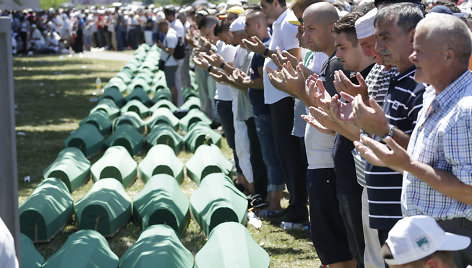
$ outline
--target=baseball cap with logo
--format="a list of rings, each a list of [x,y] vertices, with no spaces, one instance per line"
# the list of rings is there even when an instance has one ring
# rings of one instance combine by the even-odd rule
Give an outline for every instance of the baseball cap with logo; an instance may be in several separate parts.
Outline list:
[[[468,247],[470,243],[470,238],[465,236],[458,235],[446,232],[438,225],[434,219],[428,216],[414,216],[404,218],[397,222],[394,227],[390,230],[386,243],[392,253],[393,258],[385,258],[385,262],[390,265],[400,265],[405,264],[419,260],[432,254],[437,251],[455,251],[464,249]]]

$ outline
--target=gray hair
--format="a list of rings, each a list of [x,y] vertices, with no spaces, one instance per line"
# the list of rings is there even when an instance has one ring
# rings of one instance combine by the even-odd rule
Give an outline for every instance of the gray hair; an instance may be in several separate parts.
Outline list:
[[[419,21],[424,18],[424,14],[422,10],[416,5],[411,3],[398,3],[396,4],[389,5],[380,9],[377,14],[374,22],[375,26],[381,23],[387,23],[391,22],[397,27],[401,29],[404,33],[408,33],[410,31],[415,28]]]
[[[436,13],[432,13],[427,15],[425,19],[418,23],[416,28],[418,31],[423,28],[427,30],[427,35],[426,37],[432,41],[437,41],[438,46],[443,45],[444,48],[453,50],[457,59],[462,65],[468,66],[470,57],[472,52],[472,44],[471,33],[467,25],[460,19],[452,15]]]

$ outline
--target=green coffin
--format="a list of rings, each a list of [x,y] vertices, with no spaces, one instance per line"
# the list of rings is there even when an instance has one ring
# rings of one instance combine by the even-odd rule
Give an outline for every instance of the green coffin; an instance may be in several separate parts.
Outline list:
[[[197,109],[191,109],[184,117],[180,119],[179,124],[180,122],[180,128],[184,131],[189,131],[192,125],[198,122],[201,122],[207,125],[211,125],[212,122],[201,110]]]
[[[20,223],[20,231],[26,235],[35,242],[45,242],[51,240],[55,235],[69,220],[73,211],[73,200],[65,183],[58,179],[54,178],[48,178],[39,183],[33,192],[23,204],[19,207]]]
[[[71,268],[114,268],[118,267],[119,261],[118,257],[112,252],[106,239],[98,232],[91,230],[80,230],[70,235],[62,247],[52,256],[47,260],[43,266],[43,268],[64,268],[62,267]]]
[[[97,126],[87,123],[79,127],[72,135],[70,135],[65,141],[65,147],[75,147],[81,150],[84,154],[84,155],[88,157],[98,152],[102,149],[103,145],[104,137],[96,127]]]
[[[118,181],[112,178],[107,178],[99,180],[95,183],[87,194],[80,200],[76,203],[75,208],[76,221],[79,229],[89,229],[97,231],[107,237],[115,234],[123,224],[124,224],[131,218],[131,200],[128,196],[122,184]]]
[[[90,174],[90,162],[83,154],[79,149],[73,147],[69,147],[62,150],[58,155],[54,162],[45,169],[43,173],[43,178],[54,178],[61,179],[66,185],[68,189],[71,193],[83,184],[88,178]]]
[[[96,111],[103,110],[108,116],[110,120],[112,120],[117,117],[120,113],[120,111],[118,107],[114,102],[113,100],[107,98],[103,98],[94,108],[93,107],[90,113],[92,113]]]
[[[92,179],[96,182],[99,180],[106,178],[113,178],[122,183],[125,188],[133,181],[137,174],[137,164],[124,147],[120,146],[114,146],[107,149],[102,157],[91,167]]]
[[[126,99],[129,103],[129,101],[135,99],[146,105],[148,105],[152,104],[152,103],[148,95],[142,88],[138,87],[136,87],[127,97],[126,95]]]
[[[160,100],[165,99],[171,101],[172,101],[172,95],[170,90],[166,87],[162,88],[158,88],[151,101],[153,102],[151,103],[156,103]]]
[[[238,223],[232,222],[226,222],[219,225],[213,229],[206,244],[203,247],[195,256],[195,268],[234,268],[238,267],[253,268],[267,268],[270,264],[270,258],[267,252],[254,241],[246,227]]]
[[[153,176],[159,174],[166,174],[171,176],[177,180],[179,184],[183,181],[184,170],[184,166],[181,160],[177,158],[172,148],[166,145],[162,144],[157,144],[151,148],[144,159],[140,162],[139,167],[139,173],[141,178],[146,182]]]
[[[166,123],[170,125],[176,130],[178,129],[179,125],[179,119],[167,108],[160,108],[156,110],[155,110],[152,115],[146,122],[148,129],[152,129],[154,126],[162,123]]]
[[[162,99],[158,101],[148,110],[151,112],[151,113],[155,111],[160,108],[166,108],[170,110],[172,112],[176,111],[178,108],[170,101],[166,99]]]
[[[138,80],[139,79],[144,80],[149,86],[152,82],[154,74],[147,68],[142,68],[144,66],[141,66],[141,69],[137,75],[135,76],[134,80]]]
[[[123,81],[122,82],[126,85],[130,83],[131,82],[131,78],[127,73],[123,72],[118,72],[110,81],[115,79],[119,79]],[[126,91],[126,86],[125,89]]]
[[[98,99],[101,100],[107,98],[112,100],[118,107],[122,107],[126,102],[125,98],[122,95],[122,94],[118,88],[114,86],[110,86],[112,87],[107,87],[104,89],[104,93],[101,95],[100,95]],[[126,88],[125,84],[124,87]]]
[[[106,135],[112,131],[112,123],[109,118],[107,113],[102,110],[98,110],[90,114],[80,122],[80,126],[81,126],[86,123],[89,123],[95,125],[98,129],[102,135]]]
[[[184,143],[186,147],[189,151],[194,153],[197,148],[201,145],[211,143],[220,146],[221,144],[221,135],[211,129],[209,126],[199,122],[198,122],[192,126],[191,130],[184,136]]]
[[[130,100],[125,106],[121,108],[121,113],[123,114],[127,112],[134,112],[138,114],[141,118],[144,118],[148,116],[149,114],[149,108],[139,101],[140,100],[132,99],[134,100]]]
[[[183,144],[183,140],[181,136],[175,131],[173,127],[165,123],[160,124],[156,125],[152,128],[150,133],[146,136],[145,141],[147,148],[150,148],[155,145],[160,144],[164,144],[169,146],[173,149],[176,154],[182,149]]]
[[[193,97],[193,96],[189,98],[185,101],[185,103],[178,109],[183,110],[200,109],[201,105],[200,103],[200,99],[197,97]]]
[[[21,263],[23,268],[37,268],[42,267],[43,263],[44,263],[44,259],[41,254],[37,251],[32,241],[29,237],[22,233],[20,233],[21,258]]]
[[[104,90],[111,89],[115,89],[121,94],[123,94],[127,89],[127,84],[123,79],[130,81],[129,78],[128,79],[120,77],[114,76],[116,77],[111,78],[107,84],[105,85]],[[127,77],[127,76],[128,75],[124,74],[122,75]]]
[[[193,257],[191,252],[184,247],[173,229],[166,225],[153,225],[144,230],[135,244],[130,247],[121,258],[119,266],[121,268],[145,268],[154,267],[177,268],[189,268],[193,267]]]
[[[197,99],[199,95],[197,91],[190,87],[187,87],[182,89],[182,94],[184,101],[188,101],[190,97],[197,97]]]
[[[124,125],[129,125],[135,128],[138,132],[143,133],[145,132],[145,128],[146,126],[142,119],[139,116],[139,115],[134,112],[125,112],[127,113],[123,114],[114,120],[113,125],[113,130],[116,130],[119,126]]]
[[[166,174],[160,174],[152,177],[146,184],[142,191],[137,194],[133,201],[133,217],[138,224],[143,230],[149,226],[156,224],[166,224],[173,228],[177,234],[181,234],[187,225],[189,220],[189,201],[186,195],[181,190],[178,184],[174,178]]]
[[[125,124],[126,125],[120,125],[114,132],[105,142],[105,146],[108,147],[117,146],[121,146],[125,147],[130,155],[135,155],[141,151],[143,147],[144,143],[144,139],[142,135],[133,127]]]
[[[202,231],[208,236],[214,227],[224,222],[230,222],[228,221],[243,223],[245,224],[247,219],[247,210],[248,202],[246,196],[237,189],[229,178],[220,173],[216,173],[207,176],[202,182],[197,190],[192,194],[190,203],[192,214],[195,220],[199,225]]]
[[[144,91],[144,92],[148,94],[151,90],[149,83],[142,78],[136,78],[132,80],[132,81],[128,86],[128,91],[132,93],[135,90],[140,89]]]
[[[210,174],[215,173],[221,173],[225,175],[230,175],[233,165],[230,161],[223,156],[219,148],[215,145],[201,145],[196,149],[194,156],[187,161],[186,166],[187,174],[198,186],[204,178]]]

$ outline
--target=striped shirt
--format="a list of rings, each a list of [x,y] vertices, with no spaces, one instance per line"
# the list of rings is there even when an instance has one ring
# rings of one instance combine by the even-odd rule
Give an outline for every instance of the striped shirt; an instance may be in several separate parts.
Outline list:
[[[366,77],[365,82],[368,88],[368,96],[373,97],[379,106],[383,106],[384,99],[388,91],[390,79],[398,75],[397,67],[393,67],[389,70],[385,70],[385,67],[382,65],[375,64]],[[362,187],[366,187],[364,170],[365,166],[365,159],[363,159],[359,152],[354,148],[351,152],[354,158],[356,173],[357,181]],[[365,133],[361,129],[361,134]]]
[[[403,178],[401,174],[386,167],[378,167],[366,162],[365,167],[365,175],[369,206],[369,217],[370,227],[375,229],[386,230],[391,229],[396,222],[402,218],[402,214],[400,200],[402,188],[402,182]],[[384,101],[383,109],[389,123],[395,126],[406,134],[411,133],[416,123],[417,115],[422,106],[423,98],[422,98],[425,88],[424,84],[418,83],[414,80],[415,66],[413,66],[399,75],[391,79],[390,85]],[[380,141],[382,138],[374,135],[375,140]]]
[[[457,79],[443,91],[437,95],[433,87],[428,87],[424,99],[424,108],[420,111],[417,124],[412,134],[408,148],[408,153],[413,159],[439,169],[452,173],[465,184],[472,185],[472,74],[468,70]],[[402,209],[405,216],[418,215],[428,215],[436,219],[450,219],[462,217],[472,220],[472,206],[458,201],[442,194],[424,182],[405,171],[403,179]]]

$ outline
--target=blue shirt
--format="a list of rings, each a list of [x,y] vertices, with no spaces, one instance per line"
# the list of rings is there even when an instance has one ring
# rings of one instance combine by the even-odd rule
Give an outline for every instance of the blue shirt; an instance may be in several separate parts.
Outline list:
[[[268,105],[264,103],[264,90],[258,89],[254,89],[248,88],[248,95],[254,110],[254,115],[268,114],[270,113],[270,109]],[[265,58],[260,54],[255,53],[252,58],[250,68],[250,80],[254,80],[263,76],[262,75],[257,68],[265,66],[264,65]],[[269,42],[271,38],[267,38],[262,41],[268,47]]]
[[[452,173],[465,184],[472,185],[472,73],[468,70],[436,96],[434,87],[428,87],[424,100],[423,107],[418,116],[418,122],[412,134],[408,147],[408,152],[412,159],[429,165],[435,168]],[[405,171],[403,178],[402,209],[404,216],[419,215],[428,215],[436,219],[448,219],[464,217],[472,221],[472,206],[463,203],[442,194],[424,182]]]

